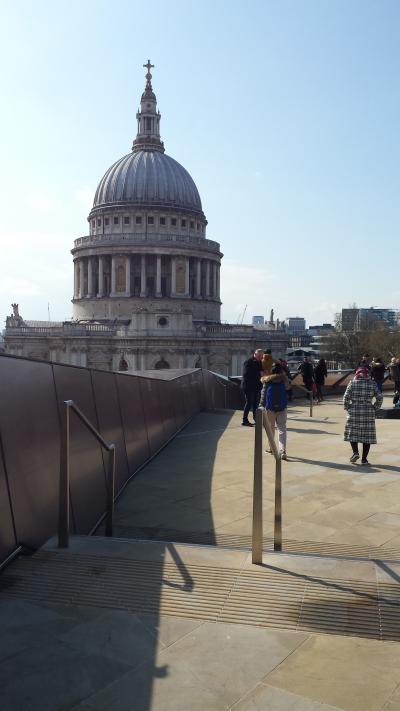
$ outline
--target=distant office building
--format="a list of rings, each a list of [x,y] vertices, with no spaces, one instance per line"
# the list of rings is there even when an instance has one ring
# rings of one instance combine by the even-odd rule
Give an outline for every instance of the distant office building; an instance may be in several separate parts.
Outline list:
[[[309,326],[308,330],[308,334],[313,336],[313,337],[317,336],[321,336],[328,335],[335,332],[335,328],[333,324],[328,323],[324,323],[320,325]]]
[[[263,316],[253,316],[252,319],[252,325],[264,325],[264,323],[265,321]]]
[[[310,326],[308,329],[308,333],[311,339],[309,345],[309,346],[314,352],[316,358],[319,358],[324,355],[324,354],[327,349],[327,344],[331,335],[335,333],[335,328],[333,324],[327,323],[322,324]]]
[[[306,320],[302,317],[289,317],[287,320],[288,325],[287,332],[290,335],[300,335],[305,334],[306,330]]]
[[[368,330],[378,325],[385,326],[391,330],[395,329],[397,325],[397,318],[395,309],[369,307],[371,308],[352,308],[342,309],[342,331],[349,332],[354,332]]]
[[[306,327],[306,320],[302,317],[290,317],[286,320],[287,326],[286,332],[289,338],[291,348],[299,348],[308,347],[309,344],[312,338],[311,336],[307,334]]]
[[[359,309],[355,308],[346,308],[342,310],[341,323],[341,330],[346,332],[350,332],[354,331],[359,330],[358,324],[359,314]]]
[[[306,333],[302,333],[304,334],[289,335],[289,339],[291,348],[305,348],[309,347],[312,340],[313,340],[313,336]]]
[[[380,308],[372,308],[372,307],[368,309],[364,308],[360,309],[360,319],[362,328],[368,328],[377,322],[384,322],[388,325],[389,329],[393,329],[397,326],[396,312],[394,309]]]

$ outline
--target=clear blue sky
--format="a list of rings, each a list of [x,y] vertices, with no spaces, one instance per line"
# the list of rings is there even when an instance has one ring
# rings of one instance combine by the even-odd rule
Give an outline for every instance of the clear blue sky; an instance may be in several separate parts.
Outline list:
[[[144,84],[143,64],[149,56],[154,64],[153,85],[162,115],[161,130],[167,152],[189,169],[199,189],[208,222],[208,236],[220,242],[225,255],[222,275],[223,319],[235,322],[247,303],[246,322],[254,313],[267,314],[272,306],[278,318],[303,314],[310,324],[332,319],[335,311],[350,304],[399,307],[400,175],[400,3],[396,0],[220,1],[107,2],[100,0],[15,1],[2,3],[0,149],[1,243],[0,322],[10,311],[11,300],[19,302],[22,315],[28,319],[46,319],[49,301],[52,319],[70,318],[73,277],[71,250],[73,239],[88,232],[86,219],[97,183],[110,164],[129,151],[136,128],[135,114]]]

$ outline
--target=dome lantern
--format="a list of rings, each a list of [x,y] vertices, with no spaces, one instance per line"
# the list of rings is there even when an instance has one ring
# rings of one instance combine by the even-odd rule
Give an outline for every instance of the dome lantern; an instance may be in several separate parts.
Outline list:
[[[133,152],[144,150],[164,152],[164,145],[160,138],[160,123],[161,115],[157,108],[157,101],[151,83],[152,76],[150,69],[154,67],[148,58],[147,64],[142,65],[147,68],[146,81],[146,86],[141,98],[141,105],[136,115],[137,121],[137,136],[133,142],[132,149]]]

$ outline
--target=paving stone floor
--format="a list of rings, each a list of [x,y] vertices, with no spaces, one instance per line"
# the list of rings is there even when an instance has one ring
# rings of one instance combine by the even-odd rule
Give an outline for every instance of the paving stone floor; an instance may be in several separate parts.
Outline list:
[[[283,527],[286,540],[313,541],[354,546],[381,546],[400,547],[400,422],[396,420],[377,420],[378,444],[371,447],[369,467],[350,463],[351,446],[343,441],[344,413],[340,399],[332,399],[316,407],[311,420],[306,403],[296,401],[289,410],[288,427],[288,461],[283,468]],[[116,534],[129,537],[134,529],[141,529],[156,538],[157,530],[172,529],[183,532],[211,532],[210,543],[217,534],[251,535],[252,491],[254,430],[241,427],[241,415],[238,411],[225,414],[202,413],[132,481],[116,505]],[[264,531],[267,536],[273,534],[274,462],[272,456],[264,454]],[[388,407],[392,402],[387,394],[385,403]]]
[[[5,585],[0,592],[0,711],[219,711],[225,709],[264,711],[400,711],[400,643],[303,630],[273,629],[252,625],[137,612],[92,605],[62,604],[14,597]],[[400,459],[398,421],[377,421],[379,444],[372,448],[369,469],[349,463],[349,446],[342,441],[344,418],[339,399],[317,407],[311,421],[304,403],[294,403],[289,419],[288,462],[284,464],[283,532],[286,539],[331,544],[333,554],[296,555],[265,553],[264,564],[271,572],[276,566],[289,574],[337,581],[352,580],[368,585],[379,581],[397,586],[400,580],[400,558],[384,562],[386,549],[400,550]],[[216,414],[202,413],[131,482],[116,506],[118,536],[142,527],[156,533],[157,529],[248,536],[251,531],[251,503],[253,430],[240,427],[240,413]],[[223,548],[179,545],[167,550],[160,544],[135,545],[119,541],[74,540],[70,552],[83,556],[96,545],[101,556],[131,556],[135,561],[160,556],[160,545],[164,550],[164,560],[175,561],[178,553],[182,565],[252,571],[248,551]],[[273,459],[265,453],[264,513],[266,533],[272,534]],[[370,546],[382,548],[382,561],[341,554],[345,544],[364,550]],[[11,565],[6,572],[9,582],[17,568]]]

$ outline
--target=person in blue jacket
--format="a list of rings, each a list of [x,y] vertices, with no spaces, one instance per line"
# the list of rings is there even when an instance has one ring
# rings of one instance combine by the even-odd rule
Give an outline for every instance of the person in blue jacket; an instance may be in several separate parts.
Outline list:
[[[287,456],[286,452],[287,434],[286,424],[287,420],[287,404],[288,400],[287,396],[288,380],[286,375],[281,365],[277,363],[273,365],[271,375],[263,376],[261,380],[262,382],[262,389],[260,405],[265,408],[269,422],[274,433],[276,427],[278,431],[278,450],[282,459],[286,460]]]

